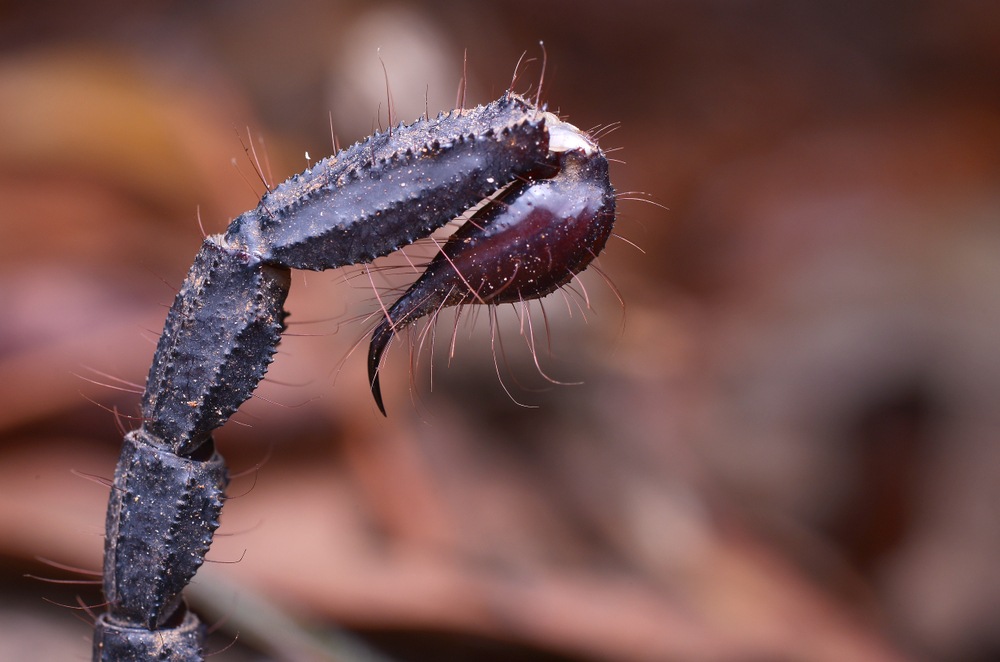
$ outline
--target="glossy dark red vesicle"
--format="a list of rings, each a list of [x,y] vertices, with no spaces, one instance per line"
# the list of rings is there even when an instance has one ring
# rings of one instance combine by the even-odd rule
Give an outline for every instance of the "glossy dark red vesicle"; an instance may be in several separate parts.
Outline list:
[[[483,207],[451,236],[423,273],[391,307],[372,334],[368,358],[369,381],[376,403],[384,415],[385,410],[380,387],[379,370],[383,355],[396,332],[443,307],[468,304],[500,304],[540,298],[556,290],[585,268],[603,249],[611,232],[615,216],[615,196],[608,175],[608,162],[599,150],[569,150],[558,155],[558,174],[549,179],[515,183]]]

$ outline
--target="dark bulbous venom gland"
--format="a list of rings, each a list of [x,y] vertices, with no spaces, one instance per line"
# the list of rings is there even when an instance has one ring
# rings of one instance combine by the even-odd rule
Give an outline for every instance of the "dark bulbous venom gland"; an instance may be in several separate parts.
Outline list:
[[[368,357],[368,369],[371,391],[380,410],[385,415],[379,377],[381,359],[395,332],[446,306],[470,304],[501,304],[541,298],[561,287],[590,264],[604,248],[615,221],[615,196],[608,174],[608,160],[595,144],[575,128],[546,113],[551,129],[558,137],[553,146],[566,148],[556,154],[556,175],[548,179],[518,181],[482,207],[451,236],[417,281],[392,305],[372,334]]]

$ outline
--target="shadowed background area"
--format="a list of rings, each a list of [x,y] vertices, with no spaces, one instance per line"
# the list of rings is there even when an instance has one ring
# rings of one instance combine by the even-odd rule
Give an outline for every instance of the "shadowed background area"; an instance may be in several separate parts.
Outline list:
[[[391,349],[382,382],[390,417],[378,414],[365,382],[363,352],[379,303],[415,277],[406,260],[391,257],[371,272],[294,274],[289,335],[263,387],[216,439],[235,476],[216,543],[188,596],[214,632],[212,660],[520,660],[524,661],[991,660],[1000,656],[1000,409],[1000,86],[1000,10],[991,2],[695,2],[395,3],[296,0],[268,2],[0,3],[0,659],[85,659],[89,654],[88,612],[49,604],[100,603],[97,587],[41,583],[24,574],[67,580],[85,576],[47,563],[99,570],[107,490],[124,428],[134,427],[138,396],[164,314],[205,233],[217,233],[264,192],[244,145],[253,147],[269,182],[284,179],[331,152],[332,134],[345,145],[388,123],[387,81],[394,122],[453,108],[467,52],[467,104],[487,102],[506,90],[521,52],[528,52],[516,90],[537,90],[542,38],[549,53],[542,98],[582,129],[619,127],[601,135],[620,196],[618,234],[599,263],[623,299],[598,273],[531,310],[537,368],[513,309],[501,310],[502,351],[492,349],[487,315],[470,310],[439,325],[435,347],[412,368],[406,337]],[[427,243],[410,256],[419,263],[433,252]]]

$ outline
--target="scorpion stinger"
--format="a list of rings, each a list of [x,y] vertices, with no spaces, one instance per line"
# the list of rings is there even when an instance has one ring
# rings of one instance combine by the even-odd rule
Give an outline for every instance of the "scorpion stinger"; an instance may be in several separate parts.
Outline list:
[[[539,298],[556,290],[589,265],[604,248],[615,220],[615,195],[609,179],[607,160],[597,146],[576,128],[546,112],[550,138],[549,150],[556,160],[556,174],[549,179],[518,181],[481,208],[451,236],[417,281],[392,306],[372,334],[368,359],[369,381],[377,406],[385,414],[378,373],[384,352],[396,332],[445,306],[512,303]]]
[[[285,325],[285,304],[292,268],[321,270],[368,262],[425,236],[500,191],[500,195],[449,240],[421,277],[388,312],[374,334],[368,363],[377,404],[382,408],[377,379],[377,366],[393,332],[437,307],[475,301],[496,303],[541,297],[568,281],[602,251],[614,220],[614,193],[609,181],[606,157],[585,134],[509,90],[496,102],[470,109],[459,109],[369,137],[267,191],[256,208],[234,219],[224,235],[207,236],[168,314],[144,388],[141,427],[126,434],[107,510],[103,585],[108,609],[96,619],[93,660],[202,660],[204,628],[186,605],[181,593],[203,562],[217,528],[229,478],[225,463],[215,449],[212,434],[252,395],[272,360]]]

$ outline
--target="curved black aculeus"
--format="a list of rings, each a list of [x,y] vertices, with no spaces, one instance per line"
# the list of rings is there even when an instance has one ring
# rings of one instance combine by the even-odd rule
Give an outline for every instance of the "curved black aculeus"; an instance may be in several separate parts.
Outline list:
[[[579,147],[558,153],[558,174],[549,179],[516,183],[485,205],[451,236],[423,273],[389,309],[372,334],[368,357],[368,372],[372,393],[380,410],[385,414],[379,379],[379,369],[383,354],[395,333],[413,322],[446,306],[469,304],[498,304],[540,298],[556,290],[585,268],[603,249],[611,232],[615,217],[614,190],[608,177],[608,164],[605,156],[588,141]]]

